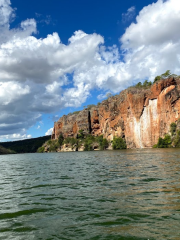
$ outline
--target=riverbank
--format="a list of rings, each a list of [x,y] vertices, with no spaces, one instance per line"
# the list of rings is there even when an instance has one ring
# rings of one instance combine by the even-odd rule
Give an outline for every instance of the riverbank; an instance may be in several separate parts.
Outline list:
[[[43,144],[43,146],[38,149],[39,154],[40,153],[45,152],[60,152],[81,151],[88,151],[99,150],[126,149],[127,147],[125,141],[125,140],[120,137],[116,137],[111,141],[109,141],[105,138],[103,138],[103,135],[97,136],[93,136],[89,134],[84,134],[84,132],[80,130],[79,133],[76,138],[69,137],[65,138],[61,135],[60,135],[58,139],[53,140],[49,140]]]

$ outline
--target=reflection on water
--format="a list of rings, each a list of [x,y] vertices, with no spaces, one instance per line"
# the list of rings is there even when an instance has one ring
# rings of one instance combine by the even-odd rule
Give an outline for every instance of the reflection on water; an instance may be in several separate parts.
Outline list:
[[[0,156],[0,239],[81,239],[131,239],[135,240],[148,239],[180,239],[180,149],[145,149],[141,150],[106,151],[92,152],[57,153],[47,154],[28,154]]]

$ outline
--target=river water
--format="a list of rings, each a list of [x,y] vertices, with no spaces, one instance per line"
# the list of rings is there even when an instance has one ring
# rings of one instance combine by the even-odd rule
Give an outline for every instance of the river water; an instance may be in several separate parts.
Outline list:
[[[45,153],[6,155],[0,155],[0,239],[24,240],[39,239],[48,240],[52,239],[71,240],[83,240],[87,239],[96,240],[100,239],[107,240],[127,240],[180,239],[180,149],[144,149],[142,150],[104,151],[84,152],[62,153]]]

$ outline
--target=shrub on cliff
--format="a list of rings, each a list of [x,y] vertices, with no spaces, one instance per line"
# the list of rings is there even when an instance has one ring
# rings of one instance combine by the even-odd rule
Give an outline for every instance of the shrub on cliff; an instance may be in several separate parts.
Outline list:
[[[64,138],[62,134],[63,133],[61,133],[58,138],[58,142],[61,147],[63,144]]]
[[[172,145],[172,140],[170,135],[168,134],[166,134],[164,138],[164,146],[168,148],[168,147],[172,147],[172,146],[171,143]]]
[[[49,151],[52,152],[56,152],[59,147],[59,143],[58,140],[52,140],[50,146],[49,147]]]
[[[91,135],[87,135],[85,140],[84,141],[84,151],[89,151],[93,150],[93,146],[92,145],[95,141],[95,137]]]
[[[104,149],[108,148],[109,144],[108,140],[105,138],[104,137],[101,145],[100,144],[100,149],[102,150],[106,150]]]
[[[174,122],[170,124],[170,128],[171,136],[173,136],[175,134],[177,125],[176,126],[176,122],[175,124]]]
[[[114,150],[121,149],[126,149],[127,147],[125,141],[120,137],[114,137],[112,142],[112,146]]]
[[[66,144],[70,144],[73,148],[73,145],[78,144],[78,139],[72,138],[73,137],[68,137],[64,139],[63,143]]]
[[[79,139],[84,139],[84,131],[81,129],[80,129],[78,134],[77,137]]]
[[[173,143],[175,147],[179,148],[180,146],[180,130],[178,130],[174,139]]]
[[[43,146],[41,147],[39,147],[37,151],[39,153],[43,153],[45,149]]]
[[[87,135],[85,139],[83,140],[84,144],[84,151],[89,151],[94,150],[95,145],[97,147],[98,145],[100,150],[106,150],[104,149],[108,148],[109,144],[108,140],[105,138],[103,138],[103,135],[97,136],[96,137],[91,135]]]
[[[92,151],[93,150],[92,143],[93,142],[89,143],[91,142],[85,142],[84,147],[84,151]]]
[[[164,138],[164,139],[160,137],[158,140],[158,143],[153,146],[153,148],[167,148],[172,147],[171,143],[172,144],[171,136],[168,134],[166,134]]]
[[[105,138],[103,138],[103,135],[98,136],[96,137],[96,141],[98,142],[100,150],[106,150],[104,149],[108,148],[109,144],[108,140]]]

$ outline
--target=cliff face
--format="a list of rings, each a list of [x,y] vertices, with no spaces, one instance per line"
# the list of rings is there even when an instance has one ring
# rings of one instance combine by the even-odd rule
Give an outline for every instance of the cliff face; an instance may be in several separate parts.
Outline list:
[[[108,139],[112,140],[114,136],[119,136],[126,139],[127,148],[140,148],[151,147],[157,143],[159,137],[164,137],[165,134],[169,132],[170,123],[177,121],[180,116],[180,78],[170,78],[165,80],[161,80],[154,84],[148,89],[138,88],[132,87],[123,91],[117,96],[111,97],[107,100],[104,100],[99,106],[91,108],[91,110],[84,110],[77,114],[69,115],[61,117],[58,121],[54,123],[54,127],[52,135],[52,139],[57,139],[61,132],[66,137],[76,137],[79,130],[82,129],[86,133],[92,134],[96,136],[101,134]]]

